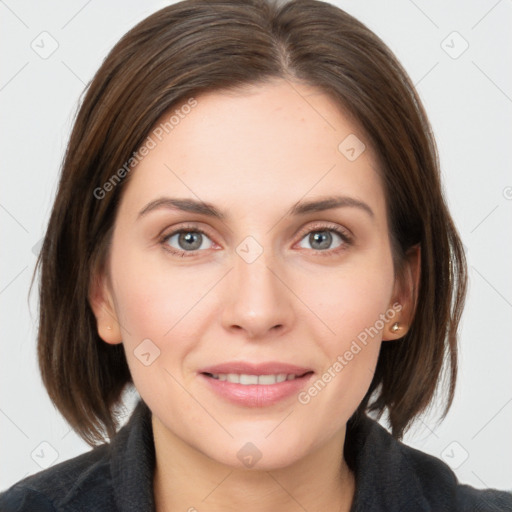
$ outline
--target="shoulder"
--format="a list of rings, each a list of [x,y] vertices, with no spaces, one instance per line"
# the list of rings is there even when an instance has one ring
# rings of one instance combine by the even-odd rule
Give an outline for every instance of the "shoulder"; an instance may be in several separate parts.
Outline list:
[[[477,489],[459,482],[455,474],[447,464],[438,458],[409,446],[397,440],[381,425],[366,415],[355,428],[349,441],[354,444],[356,479],[358,488],[358,505],[354,510],[408,510],[423,511],[442,510],[448,512],[468,511],[475,512],[512,512],[512,493],[493,489]]]
[[[0,511],[5,512],[39,511],[44,512],[66,510],[86,510],[94,501],[94,497],[100,493],[104,497],[112,494],[105,492],[111,484],[110,467],[110,445],[104,444],[85,453],[28,477],[18,482],[8,489],[0,494]],[[81,509],[77,500],[83,501]],[[93,507],[89,510],[97,510]]]
[[[425,498],[434,503],[445,503],[451,506],[450,510],[458,511],[491,512],[512,512],[512,493],[495,489],[478,489],[466,484],[459,482],[454,472],[445,462],[431,455],[399,442],[400,450],[411,469],[412,475],[417,480]]]
[[[0,512],[72,512],[91,511],[95,512],[125,510],[154,510],[152,480],[155,464],[154,442],[151,425],[151,412],[145,403],[140,399],[128,421],[117,433],[110,443],[102,444],[85,453],[21,480],[0,494]]]

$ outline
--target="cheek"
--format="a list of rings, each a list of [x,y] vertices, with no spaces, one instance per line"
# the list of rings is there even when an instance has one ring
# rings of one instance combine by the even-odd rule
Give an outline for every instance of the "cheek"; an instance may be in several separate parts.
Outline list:
[[[212,303],[204,299],[205,291],[209,289],[218,278],[213,269],[174,266],[161,254],[141,254],[136,251],[127,250],[125,245],[125,249],[112,254],[111,266],[116,302],[116,309],[122,329],[124,350],[133,380],[137,389],[146,397],[159,395],[166,386],[174,390],[173,375],[182,380],[183,374],[182,365],[186,364],[188,354],[193,351],[211,311]]]
[[[194,291],[179,272],[161,268],[161,263],[153,261],[147,257],[143,258],[134,252],[120,251],[112,256],[112,275],[116,298],[116,310],[122,330],[123,345],[130,372],[136,388],[149,405],[153,405],[161,402],[168,403],[165,388],[174,389],[172,376],[176,374],[176,368],[185,357],[190,348],[190,339],[183,335],[183,326],[191,327],[188,333],[193,335],[193,325],[187,323],[195,295]],[[178,400],[185,411],[188,406],[188,402],[184,399]]]
[[[112,265],[118,314],[125,329],[125,342],[136,343],[139,338],[152,338],[163,341],[183,322],[189,322],[189,312],[193,313],[194,306],[199,302],[211,277],[198,269],[173,267],[156,248],[152,255],[142,254],[136,252],[120,251],[112,259]]]
[[[323,365],[316,378],[297,398],[304,410],[304,414],[309,411],[309,429],[321,431],[326,438],[333,434],[347,420],[363,399],[372,381],[380,350],[384,324],[382,317],[388,310],[392,296],[393,275],[392,268],[385,265],[365,266],[364,271],[355,266],[349,270],[333,272],[329,279],[323,279],[316,281],[315,292],[308,295],[312,300],[312,309],[322,321],[309,324],[316,325],[314,336],[318,346],[324,354]]]
[[[125,278],[118,280],[116,284],[117,308],[120,322],[123,328],[123,342],[130,345],[135,344],[145,338],[160,339],[172,326],[173,315],[169,305],[178,303],[177,288],[168,287],[164,281],[155,282],[153,278],[140,270],[136,273],[127,273]]]
[[[340,268],[329,273],[314,279],[315,286],[304,284],[303,290],[313,310],[324,325],[324,331],[330,331],[330,338],[336,346],[341,347],[367,329],[375,327],[381,332],[383,327],[381,316],[389,308],[393,290],[393,266],[386,261],[381,261],[372,266],[368,264],[357,264]]]
[[[321,381],[315,388],[322,391],[326,387],[324,398],[316,407],[321,407],[321,402],[327,409],[338,410],[355,410],[367,391],[373,377],[379,354],[382,341],[382,332],[385,326],[386,313],[396,314],[391,306],[394,278],[391,258],[373,257],[365,261],[359,260],[315,281],[315,287],[311,287],[307,297],[311,300],[311,308],[322,322],[309,323],[316,326],[314,336],[324,355],[324,365],[319,376]],[[314,389],[304,398],[305,402],[319,392]]]

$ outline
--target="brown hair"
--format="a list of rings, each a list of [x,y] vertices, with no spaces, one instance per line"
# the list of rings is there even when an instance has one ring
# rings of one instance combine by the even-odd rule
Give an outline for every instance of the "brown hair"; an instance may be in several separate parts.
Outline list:
[[[378,158],[386,195],[394,261],[398,269],[408,248],[421,244],[421,277],[414,321],[402,341],[383,343],[373,381],[356,414],[374,410],[380,416],[386,409],[394,437],[401,438],[413,419],[431,403],[444,370],[449,369],[443,419],[453,399],[457,370],[457,330],[466,291],[466,264],[462,246],[442,195],[436,146],[424,109],[406,72],[385,44],[361,23],[334,5],[314,0],[278,1],[186,0],[164,8],[139,23],[116,44],[89,84],[74,124],[64,160],[57,194],[36,268],[40,270],[38,355],[43,381],[53,402],[71,425],[91,445],[115,434],[118,427],[117,409],[123,389],[131,380],[122,345],[109,345],[100,339],[88,297],[90,283],[105,261],[118,205],[130,173],[98,198],[98,191],[134,155],[161,116],[169,109],[200,93],[264,83],[279,78],[314,86],[328,95],[360,125]]]

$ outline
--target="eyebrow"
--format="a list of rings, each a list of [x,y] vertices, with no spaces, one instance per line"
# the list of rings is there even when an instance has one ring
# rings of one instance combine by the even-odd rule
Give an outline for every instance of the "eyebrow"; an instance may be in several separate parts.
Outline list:
[[[222,221],[228,217],[226,212],[218,209],[210,203],[205,202],[193,199],[185,199],[165,197],[161,197],[148,203],[138,214],[138,219],[146,215],[152,211],[163,208],[167,209],[176,210],[199,214],[218,219]],[[303,215],[314,212],[318,212],[341,207],[352,207],[357,208],[365,212],[372,218],[375,216],[373,211],[369,205],[357,199],[346,196],[330,196],[314,200],[304,201],[300,201],[291,207],[285,215],[290,216]]]

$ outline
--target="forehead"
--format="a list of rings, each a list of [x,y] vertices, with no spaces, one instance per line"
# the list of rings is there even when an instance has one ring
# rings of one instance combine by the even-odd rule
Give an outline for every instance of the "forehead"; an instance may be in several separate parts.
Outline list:
[[[282,80],[268,84],[246,87],[240,90],[207,92],[195,97],[195,107],[180,110],[180,106],[174,107],[161,118],[149,135],[154,142],[153,147],[133,170],[123,201],[132,210],[161,195],[192,197],[216,204],[224,208],[258,208],[260,212],[286,208],[301,199],[328,194],[349,195],[373,204],[375,211],[384,211],[385,198],[369,143],[356,125],[352,123],[333,100],[318,89]]]

